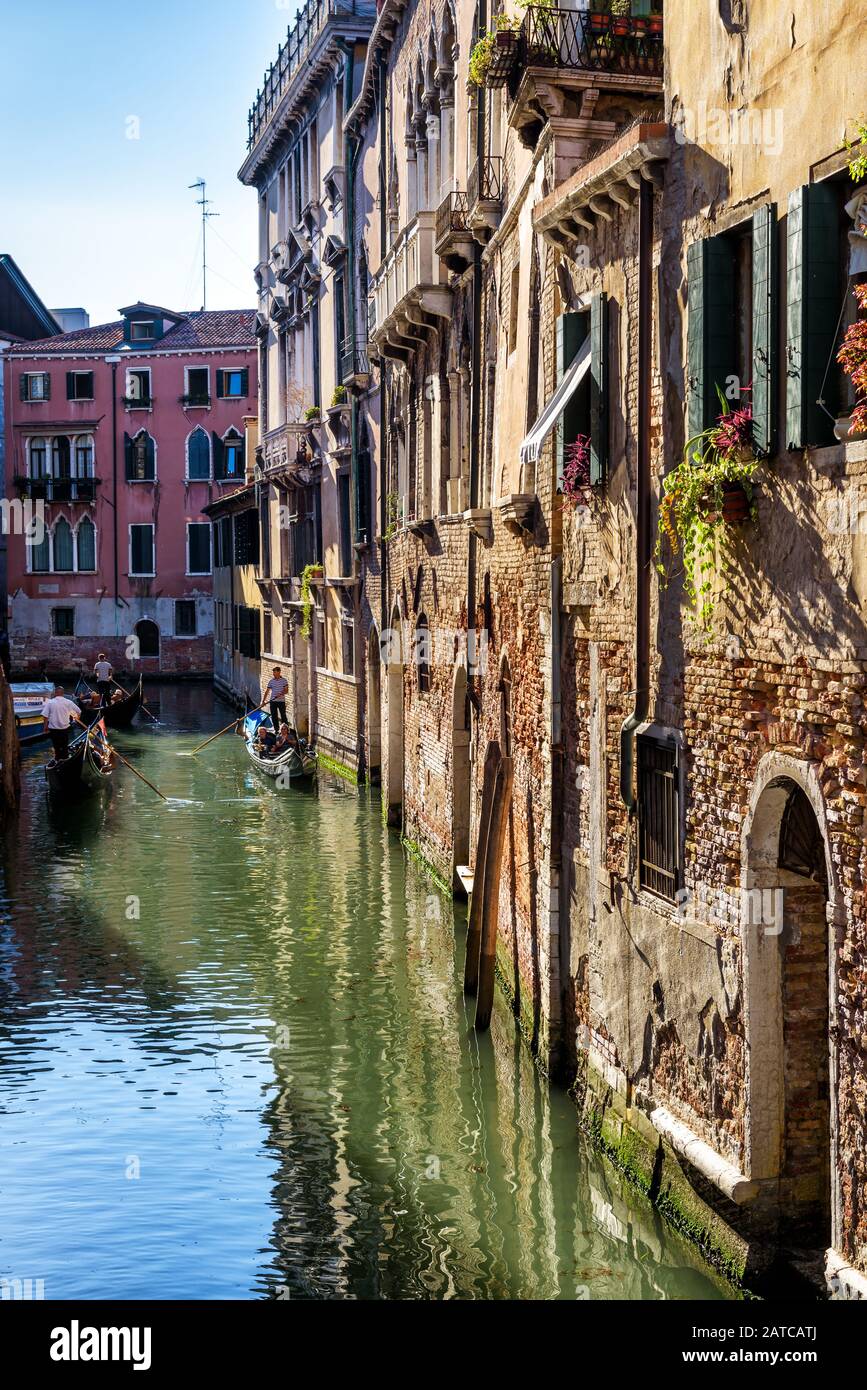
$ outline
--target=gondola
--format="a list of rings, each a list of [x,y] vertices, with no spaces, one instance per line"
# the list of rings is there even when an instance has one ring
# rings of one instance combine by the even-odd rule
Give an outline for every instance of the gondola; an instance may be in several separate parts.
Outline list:
[[[54,693],[54,684],[50,682],[13,683],[10,687],[13,697],[15,723],[21,747],[26,747],[47,740],[48,736],[45,730],[42,714],[42,706]]]
[[[316,758],[302,738],[297,748],[292,748],[273,758],[263,757],[255,751],[254,740],[261,725],[269,722],[270,716],[264,711],[258,710],[247,714],[243,721],[243,729],[246,751],[254,767],[265,775],[273,779],[281,778],[281,785],[295,781],[302,781],[311,778],[316,770]]]
[[[101,787],[109,784],[112,773],[110,749],[103,732],[90,726],[71,742],[68,758],[60,760],[53,758],[46,764],[45,771],[49,793],[53,800],[70,802],[79,800]]]
[[[143,678],[140,677],[138,684],[120,700],[102,708],[95,706],[82,706],[82,715],[92,723],[102,717],[107,727],[116,729],[129,727],[136,713],[144,702],[143,687]],[[76,699],[80,699],[80,689],[76,687]],[[83,681],[78,684],[83,685],[85,690],[90,690]]]

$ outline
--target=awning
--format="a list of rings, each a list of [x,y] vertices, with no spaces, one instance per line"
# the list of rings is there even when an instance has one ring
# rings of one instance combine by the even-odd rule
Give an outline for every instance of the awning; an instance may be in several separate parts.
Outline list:
[[[537,462],[542,445],[589,369],[590,363],[590,337],[588,336],[584,341],[576,356],[566,372],[559,386],[532,427],[520,446],[520,459],[522,464]]]

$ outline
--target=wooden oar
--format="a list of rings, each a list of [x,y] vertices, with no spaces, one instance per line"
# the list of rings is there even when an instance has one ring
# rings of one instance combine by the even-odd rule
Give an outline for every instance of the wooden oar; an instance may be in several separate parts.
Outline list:
[[[191,752],[190,756],[193,756],[210,743],[224,734],[237,725],[241,719],[245,718],[263,708],[267,701],[263,701],[259,706],[252,710],[247,711],[244,715],[240,715],[224,728],[217,733],[211,736]]]
[[[112,746],[112,752],[119,760],[123,764],[144,782],[152,790],[165,801],[168,802],[168,798],[145,777],[140,773],[136,767],[127,760]]]

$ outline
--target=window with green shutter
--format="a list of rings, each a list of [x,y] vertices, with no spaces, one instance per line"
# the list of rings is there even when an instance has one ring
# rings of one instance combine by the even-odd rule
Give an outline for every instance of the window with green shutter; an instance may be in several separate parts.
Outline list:
[[[786,435],[788,448],[819,447],[834,443],[834,416],[837,405],[834,355],[841,305],[843,271],[840,260],[838,192],[832,183],[804,185],[790,194],[788,203],[786,297]]]
[[[210,480],[210,445],[207,432],[198,426],[189,437],[187,447],[187,474],[188,480]]]
[[[188,541],[188,574],[193,575],[211,574],[211,527],[209,522],[203,523],[188,523],[187,527]]]
[[[609,372],[608,302],[606,294],[600,293],[592,298],[590,308],[590,327],[591,349],[589,383],[590,476],[592,485],[602,483],[607,476],[608,464],[609,411],[608,398]]]
[[[556,428],[555,449],[557,488],[561,487],[567,447],[574,442],[579,433],[588,433],[590,398],[590,379],[586,376],[577,388],[563,410]],[[558,315],[556,322],[556,386],[559,387],[565,374],[581,348],[589,329],[589,314],[585,312],[568,312]]]
[[[692,243],[687,251],[688,305],[687,341],[687,375],[688,431],[691,438],[714,423],[721,411],[716,388],[725,391],[727,382],[734,377],[740,379],[736,333],[735,288],[736,242],[730,235],[722,234]]]
[[[68,400],[92,400],[94,395],[94,375],[92,371],[71,371],[66,373],[66,388]]]
[[[154,558],[154,527],[152,523],[130,525],[130,575],[151,576],[155,573]]]
[[[752,223],[752,402],[756,449],[765,456],[772,455],[776,449],[777,401],[777,237],[776,204],[766,204],[754,211]]]
[[[247,368],[217,371],[217,395],[221,398],[237,398],[246,397],[249,393],[249,372]]]
[[[50,373],[24,373],[20,378],[20,400],[27,402],[33,402],[46,401],[50,399],[51,389]]]

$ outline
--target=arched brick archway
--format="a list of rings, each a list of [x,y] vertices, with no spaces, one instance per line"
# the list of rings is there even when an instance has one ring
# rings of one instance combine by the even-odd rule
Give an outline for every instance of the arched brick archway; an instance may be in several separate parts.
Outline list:
[[[747,1103],[746,1124],[746,1171],[759,1185],[761,1202],[768,1217],[776,1217],[780,1245],[792,1250],[839,1248],[841,1237],[836,1145],[836,974],[833,927],[840,907],[830,850],[824,801],[815,766],[788,754],[768,753],[758,768],[741,836],[741,925],[744,975]]]

